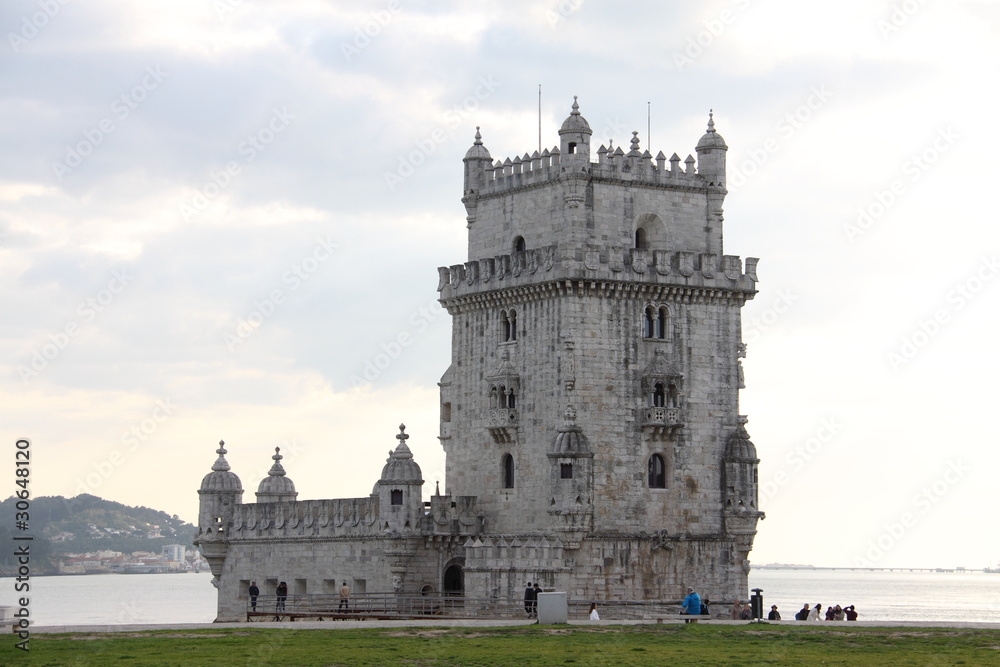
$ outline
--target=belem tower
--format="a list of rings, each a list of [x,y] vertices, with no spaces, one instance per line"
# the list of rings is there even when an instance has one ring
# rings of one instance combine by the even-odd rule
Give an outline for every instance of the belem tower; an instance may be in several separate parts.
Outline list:
[[[452,361],[440,381],[440,441],[446,453],[446,482],[424,501],[421,469],[410,453],[404,426],[369,497],[301,501],[278,453],[253,502],[243,502],[243,484],[227,463],[225,446],[201,484],[197,544],[210,564],[218,594],[218,621],[245,619],[247,586],[255,579],[265,595],[286,580],[291,594],[334,593],[345,580],[355,592],[446,593],[479,598],[518,598],[528,580],[585,600],[678,600],[689,585],[714,601],[747,597],[749,559],[758,520],[757,455],[737,406],[742,379],[741,307],[756,294],[756,259],[723,254],[723,227],[727,146],[711,119],[696,147],[697,158],[644,151],[634,131],[628,151],[612,144],[591,151],[591,129],[575,100],[554,148],[495,162],[478,132],[464,159],[463,203],[467,212],[468,260],[438,269],[439,300],[452,316]]]

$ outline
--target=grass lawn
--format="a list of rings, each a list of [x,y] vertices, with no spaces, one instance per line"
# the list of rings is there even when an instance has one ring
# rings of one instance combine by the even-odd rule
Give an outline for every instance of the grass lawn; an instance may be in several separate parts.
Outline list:
[[[1000,665],[1000,630],[837,626],[668,624],[632,626],[526,626],[499,628],[446,628],[442,627],[308,630],[227,628],[186,631],[174,630],[108,634],[33,635],[28,653],[15,649],[16,635],[7,635],[0,647],[0,665],[148,666],[219,665],[275,666],[388,665],[440,666],[463,665],[509,665],[513,667],[567,665],[591,666],[674,665],[941,665]]]

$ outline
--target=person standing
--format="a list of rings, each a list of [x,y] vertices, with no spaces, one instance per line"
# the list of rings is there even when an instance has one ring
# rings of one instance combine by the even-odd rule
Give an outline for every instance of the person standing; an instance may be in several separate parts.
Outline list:
[[[700,595],[696,593],[692,587],[687,587],[687,594],[682,604],[682,614],[689,615],[700,615],[701,609],[701,600]],[[689,618],[686,622],[690,622]]]
[[[345,580],[344,580],[339,591],[339,595],[340,601],[338,611],[343,610],[350,611],[349,602],[351,591]]]
[[[535,582],[533,586],[533,599],[532,606],[533,616],[537,619],[537,615],[538,597],[539,593],[543,592],[538,582]]]
[[[534,596],[535,598],[534,588],[531,582],[528,581],[524,593],[524,607],[527,617],[531,619],[534,605]]]
[[[592,621],[599,621],[600,619],[598,611],[597,612],[596,601],[591,606],[589,612],[589,619]]]
[[[742,613],[742,603],[737,598],[734,602],[730,609],[731,620],[740,620]]]
[[[260,593],[255,581],[252,581],[250,586],[248,590],[249,599],[252,611],[255,612],[257,604],[257,599]]]
[[[848,621],[857,621],[858,615],[854,605],[851,605],[843,609],[847,620]]]
[[[278,584],[276,591],[276,611],[284,611],[285,609],[287,594],[287,583],[283,581]]]

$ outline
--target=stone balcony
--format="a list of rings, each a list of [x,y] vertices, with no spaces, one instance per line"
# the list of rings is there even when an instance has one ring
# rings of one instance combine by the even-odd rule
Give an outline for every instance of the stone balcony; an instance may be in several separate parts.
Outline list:
[[[666,439],[674,430],[684,426],[683,419],[683,415],[681,409],[676,407],[645,407],[642,412],[642,425],[645,430],[651,430],[654,438],[661,439]]]
[[[513,408],[491,408],[489,411],[487,428],[496,443],[506,443],[511,442],[516,438],[518,418],[517,410]]]

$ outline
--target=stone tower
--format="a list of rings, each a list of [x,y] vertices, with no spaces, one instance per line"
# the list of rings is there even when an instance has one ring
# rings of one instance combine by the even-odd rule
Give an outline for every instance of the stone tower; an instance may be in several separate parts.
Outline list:
[[[573,600],[677,600],[689,584],[711,599],[746,598],[750,552],[758,523],[757,454],[739,410],[742,305],[756,293],[756,259],[723,254],[723,204],[726,194],[726,146],[711,117],[692,157],[650,155],[633,132],[629,151],[602,144],[591,161],[591,129],[575,100],[554,148],[494,163],[478,129],[464,160],[463,202],[467,211],[468,261],[438,269],[440,300],[453,317],[452,362],[441,380],[440,440],[447,454],[446,488],[422,499],[423,478],[403,427],[369,496],[300,500],[277,448],[253,502],[242,503],[243,488],[219,444],[218,457],[199,489],[200,513],[195,541],[210,564],[218,591],[218,621],[246,620],[248,583],[255,580],[267,596],[284,580],[296,605],[314,594],[332,597],[347,580],[354,594],[434,595],[518,599],[527,580],[566,591]]]
[[[439,269],[440,300],[453,317],[452,360],[441,381],[441,441],[447,455],[447,494],[476,497],[482,535],[465,543],[464,584],[469,596],[514,595],[524,581],[537,579],[577,597],[600,599],[676,599],[689,584],[714,598],[746,597],[748,559],[758,519],[756,453],[737,412],[741,381],[741,308],[756,292],[756,259],[723,254],[723,202],[726,195],[726,145],[709,114],[708,129],[697,144],[698,159],[649,154],[633,131],[629,151],[602,145],[591,160],[591,130],[576,101],[559,131],[560,146],[494,163],[479,131],[465,158],[463,202],[467,211],[468,261]]]

